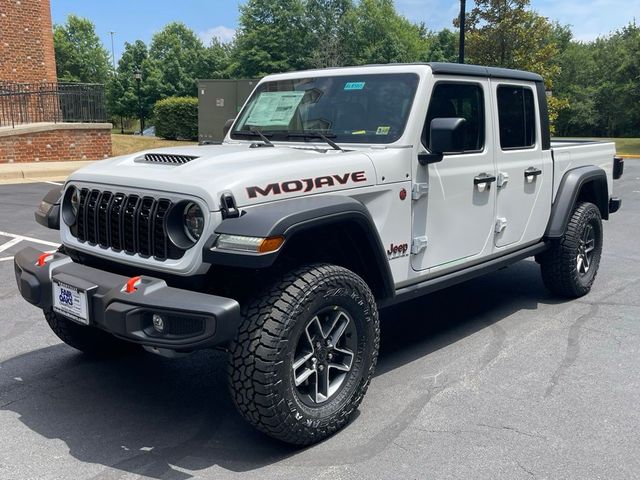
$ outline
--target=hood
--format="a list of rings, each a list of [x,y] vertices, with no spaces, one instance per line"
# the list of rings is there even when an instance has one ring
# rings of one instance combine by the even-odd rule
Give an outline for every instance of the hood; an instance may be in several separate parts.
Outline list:
[[[286,146],[251,148],[249,144],[223,144],[215,145],[165,148],[146,151],[96,162],[73,173],[68,180],[95,184],[138,188],[151,191],[193,195],[204,200],[212,211],[219,209],[220,196],[227,191],[233,194],[239,207],[276,200],[376,184],[375,173],[370,157],[360,151],[343,152]],[[151,162],[145,160],[145,154],[158,154],[196,157],[182,164]]]

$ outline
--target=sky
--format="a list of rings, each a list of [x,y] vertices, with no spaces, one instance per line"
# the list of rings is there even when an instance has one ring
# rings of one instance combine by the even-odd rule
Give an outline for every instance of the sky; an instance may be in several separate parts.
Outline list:
[[[207,44],[214,35],[224,42],[232,39],[238,20],[238,6],[245,2],[241,0],[184,0],[180,2],[173,0],[51,0],[53,23],[64,23],[67,16],[72,13],[89,19],[95,23],[97,33],[111,53],[111,32],[115,32],[113,36],[116,62],[120,56],[125,42],[132,42],[139,39],[149,43],[154,33],[171,21],[181,21],[196,32]],[[609,33],[627,24],[634,18],[640,20],[640,0],[531,0],[532,8],[549,18],[572,26],[575,40],[588,41]],[[396,0],[396,6],[399,12],[413,22],[424,22],[429,29],[439,30],[445,27],[452,28],[452,19],[458,14],[459,0]],[[473,0],[467,0],[467,11],[473,7]]]

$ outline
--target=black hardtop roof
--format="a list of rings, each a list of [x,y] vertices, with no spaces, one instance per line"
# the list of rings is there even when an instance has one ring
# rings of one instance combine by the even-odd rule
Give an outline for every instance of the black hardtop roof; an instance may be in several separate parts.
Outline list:
[[[434,74],[466,75],[471,76],[477,76],[493,78],[501,78],[523,80],[527,81],[542,82],[543,80],[542,76],[538,74],[526,71],[503,68],[495,67],[488,67],[476,65],[451,63],[432,62],[425,64],[430,66]]]
[[[372,64],[349,67],[330,67],[329,69],[372,67],[399,66],[406,65],[408,66],[421,65],[429,66],[434,74],[444,74],[451,75],[472,76],[490,78],[496,78],[511,79],[538,82],[543,82],[543,77],[536,73],[520,70],[495,67],[489,67],[477,65],[440,62],[417,62],[413,63],[404,63]]]

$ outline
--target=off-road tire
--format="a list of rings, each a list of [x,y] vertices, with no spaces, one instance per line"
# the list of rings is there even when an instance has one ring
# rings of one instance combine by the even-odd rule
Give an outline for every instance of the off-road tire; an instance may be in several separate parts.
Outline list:
[[[563,297],[576,298],[586,295],[590,290],[596,277],[601,257],[603,241],[603,229],[600,211],[594,204],[587,202],[579,202],[575,207],[570,219],[563,237],[550,243],[549,248],[539,259],[543,281],[546,287],[553,293]],[[593,230],[595,241],[593,255],[588,272],[581,274],[578,270],[577,259],[583,235],[590,226]]]
[[[50,327],[57,336],[66,344],[88,355],[100,357],[115,356],[131,353],[139,350],[139,346],[118,339],[110,334],[94,327],[80,325],[58,314],[51,309],[44,310],[45,318]]]
[[[239,412],[253,426],[267,435],[290,444],[307,445],[321,441],[345,426],[352,417],[366,392],[375,368],[379,346],[380,330],[376,302],[367,284],[356,274],[342,267],[321,264],[301,267],[283,276],[265,293],[243,307],[244,320],[235,339],[230,346],[229,383],[232,397]],[[314,407],[302,402],[291,371],[297,342],[308,321],[328,305],[348,311],[357,330],[357,348],[354,356],[352,372],[334,396]]]

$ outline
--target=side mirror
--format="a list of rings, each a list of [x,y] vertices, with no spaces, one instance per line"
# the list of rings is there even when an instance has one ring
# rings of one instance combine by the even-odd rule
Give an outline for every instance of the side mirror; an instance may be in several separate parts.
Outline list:
[[[235,118],[231,118],[226,121],[223,127],[223,137],[226,137],[234,122],[235,122]]]
[[[464,151],[464,137],[466,126],[466,119],[459,117],[455,118],[436,118],[431,121],[430,130],[430,143],[429,148],[432,153],[425,153],[419,154],[418,159],[420,164],[424,165],[441,161],[445,153],[452,153]]]

